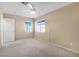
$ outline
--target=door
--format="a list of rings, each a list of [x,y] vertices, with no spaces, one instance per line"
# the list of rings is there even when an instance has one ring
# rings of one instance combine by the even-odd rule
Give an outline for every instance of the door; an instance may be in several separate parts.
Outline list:
[[[4,18],[3,21],[3,44],[6,44],[15,40],[15,20],[14,19]]]

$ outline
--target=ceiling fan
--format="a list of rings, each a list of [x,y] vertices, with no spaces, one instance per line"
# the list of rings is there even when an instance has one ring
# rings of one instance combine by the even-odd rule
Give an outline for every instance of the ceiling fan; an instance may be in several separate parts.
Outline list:
[[[29,7],[31,11],[32,14],[35,14],[36,13],[36,9],[35,9],[34,5],[28,2],[21,2],[22,4]]]

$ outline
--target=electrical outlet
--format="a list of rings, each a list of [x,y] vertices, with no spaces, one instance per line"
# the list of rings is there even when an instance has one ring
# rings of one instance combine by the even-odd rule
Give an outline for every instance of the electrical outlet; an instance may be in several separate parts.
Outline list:
[[[69,44],[72,45],[72,43]]]

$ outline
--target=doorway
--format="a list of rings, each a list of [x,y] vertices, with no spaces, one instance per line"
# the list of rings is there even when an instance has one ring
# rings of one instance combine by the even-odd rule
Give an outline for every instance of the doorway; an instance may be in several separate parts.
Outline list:
[[[2,27],[3,29],[2,33],[3,31],[2,38],[3,36],[2,41],[2,45],[6,45],[10,43],[11,42],[15,41],[15,20],[10,18],[3,18]]]

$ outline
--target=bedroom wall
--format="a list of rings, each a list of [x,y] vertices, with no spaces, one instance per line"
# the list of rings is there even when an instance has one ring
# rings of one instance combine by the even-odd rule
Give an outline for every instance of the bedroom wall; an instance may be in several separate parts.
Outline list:
[[[73,3],[73,4],[66,6],[55,11],[49,13],[38,18],[42,18],[46,19],[47,23],[46,24],[46,32],[44,33],[35,33],[35,39],[40,40],[47,42],[55,43],[56,44],[69,48],[74,50],[79,51],[79,3]]]
[[[0,12],[0,49],[1,47],[1,23],[2,17],[3,15],[1,11]]]
[[[50,30],[49,27],[49,20],[48,22],[47,18],[43,17],[39,17],[39,18],[34,19],[36,20],[37,19],[44,18],[46,22],[45,27],[46,31],[45,29],[45,32],[35,32],[35,39],[38,40],[46,42],[47,42],[51,41],[48,39],[50,38],[49,35],[50,32],[48,31]],[[46,17],[47,17],[47,16],[46,15]]]
[[[20,17],[22,18],[20,18],[17,20],[16,21],[16,39],[22,39],[33,38],[33,32],[25,32],[24,27],[24,22],[28,20],[28,19],[32,21],[34,20],[27,18]]]
[[[22,39],[33,38],[33,32],[30,33],[26,32],[25,33],[24,26],[24,22],[28,20],[28,19],[32,21],[32,19],[20,16],[13,15],[5,13],[4,14],[4,18],[11,18],[15,19],[15,39],[17,40]]]

